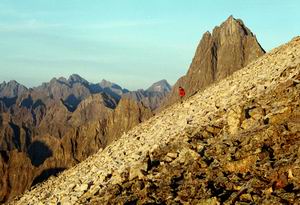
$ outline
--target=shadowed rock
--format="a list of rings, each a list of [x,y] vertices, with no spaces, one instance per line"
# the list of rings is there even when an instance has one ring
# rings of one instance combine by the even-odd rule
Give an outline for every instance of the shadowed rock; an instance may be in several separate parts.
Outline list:
[[[34,186],[46,180],[50,177],[52,176],[56,176],[61,172],[65,170],[67,168],[53,168],[45,170],[41,173],[41,174],[34,179],[32,183],[32,186]]]
[[[33,166],[37,167],[42,164],[48,158],[52,156],[52,151],[44,142],[40,141],[34,141],[29,147],[27,152]]]
[[[26,107],[24,108],[30,109],[33,105],[33,100],[30,94],[28,97],[22,100],[20,106],[22,107]]]
[[[12,105],[16,104],[17,98],[18,97],[2,97],[4,98],[0,98],[0,102],[1,100],[7,108],[11,107]]]
[[[20,151],[21,151],[21,147],[20,132],[20,127],[16,125],[13,123],[9,123],[9,124],[13,131],[13,138],[12,138],[14,146],[15,146],[15,148],[19,150]]]
[[[69,112],[73,112],[75,111],[77,107],[80,102],[81,101],[77,98],[72,94],[70,95],[64,100],[62,100],[63,104],[65,105]]]

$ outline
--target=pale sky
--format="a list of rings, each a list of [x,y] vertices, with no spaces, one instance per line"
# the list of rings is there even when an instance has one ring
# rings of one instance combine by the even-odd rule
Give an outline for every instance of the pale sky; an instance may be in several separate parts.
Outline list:
[[[14,79],[28,87],[36,86],[55,77],[67,77],[75,72],[91,82],[100,82],[103,78],[114,82],[128,89],[146,88],[153,83],[162,79],[167,79],[172,85],[181,76],[186,73],[193,57],[196,48],[204,32],[209,31],[227,19],[229,15],[242,19],[246,25],[257,37],[263,48],[267,51],[274,48],[300,34],[300,1],[296,0],[217,0],[213,1],[187,0],[82,0],[0,0],[0,82]]]

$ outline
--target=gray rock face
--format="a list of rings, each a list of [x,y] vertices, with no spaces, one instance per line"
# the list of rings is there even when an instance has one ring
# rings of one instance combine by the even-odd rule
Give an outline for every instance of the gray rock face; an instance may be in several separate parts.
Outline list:
[[[165,104],[171,104],[179,100],[178,91],[179,86],[182,86],[186,91],[186,95],[190,96],[203,89],[209,85],[230,75],[234,72],[244,67],[254,60],[263,55],[265,52],[259,44],[255,36],[244,24],[241,20],[237,20],[230,16],[227,20],[218,27],[215,27],[212,33],[207,32],[203,35],[187,74],[179,79],[174,86],[169,97],[165,100]]]

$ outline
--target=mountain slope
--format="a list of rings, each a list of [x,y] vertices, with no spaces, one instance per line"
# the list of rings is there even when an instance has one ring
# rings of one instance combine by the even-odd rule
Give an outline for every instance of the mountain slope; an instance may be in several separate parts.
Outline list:
[[[120,139],[75,167],[70,169],[40,185],[11,204],[36,204],[40,203],[51,204],[59,203],[64,204],[138,204],[151,203],[162,204],[181,203],[217,204],[222,203],[231,204],[238,201],[246,203],[266,204],[267,202],[275,204],[300,203],[298,196],[300,173],[298,169],[300,162],[297,156],[300,143],[300,101],[299,97],[300,85],[300,36],[290,42],[272,51],[231,76],[208,88],[202,92],[194,95],[181,104],[175,104],[123,135]]]
[[[244,67],[254,60],[263,55],[265,52],[259,44],[254,34],[245,26],[243,22],[230,16],[228,19],[219,26],[214,28],[212,33],[206,32],[203,36],[198,46],[194,57],[187,74],[179,79],[175,84],[169,96],[165,101],[165,105],[169,105],[179,100],[178,91],[179,86],[183,87],[186,91],[186,95],[189,96],[206,87],[214,82],[218,81],[230,75],[234,72]]]

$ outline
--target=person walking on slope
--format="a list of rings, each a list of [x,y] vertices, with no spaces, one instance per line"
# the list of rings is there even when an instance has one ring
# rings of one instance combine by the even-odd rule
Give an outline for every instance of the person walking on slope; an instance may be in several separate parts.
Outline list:
[[[185,95],[185,91],[180,85],[179,88],[179,94],[181,102],[182,104],[183,102],[183,98]]]

